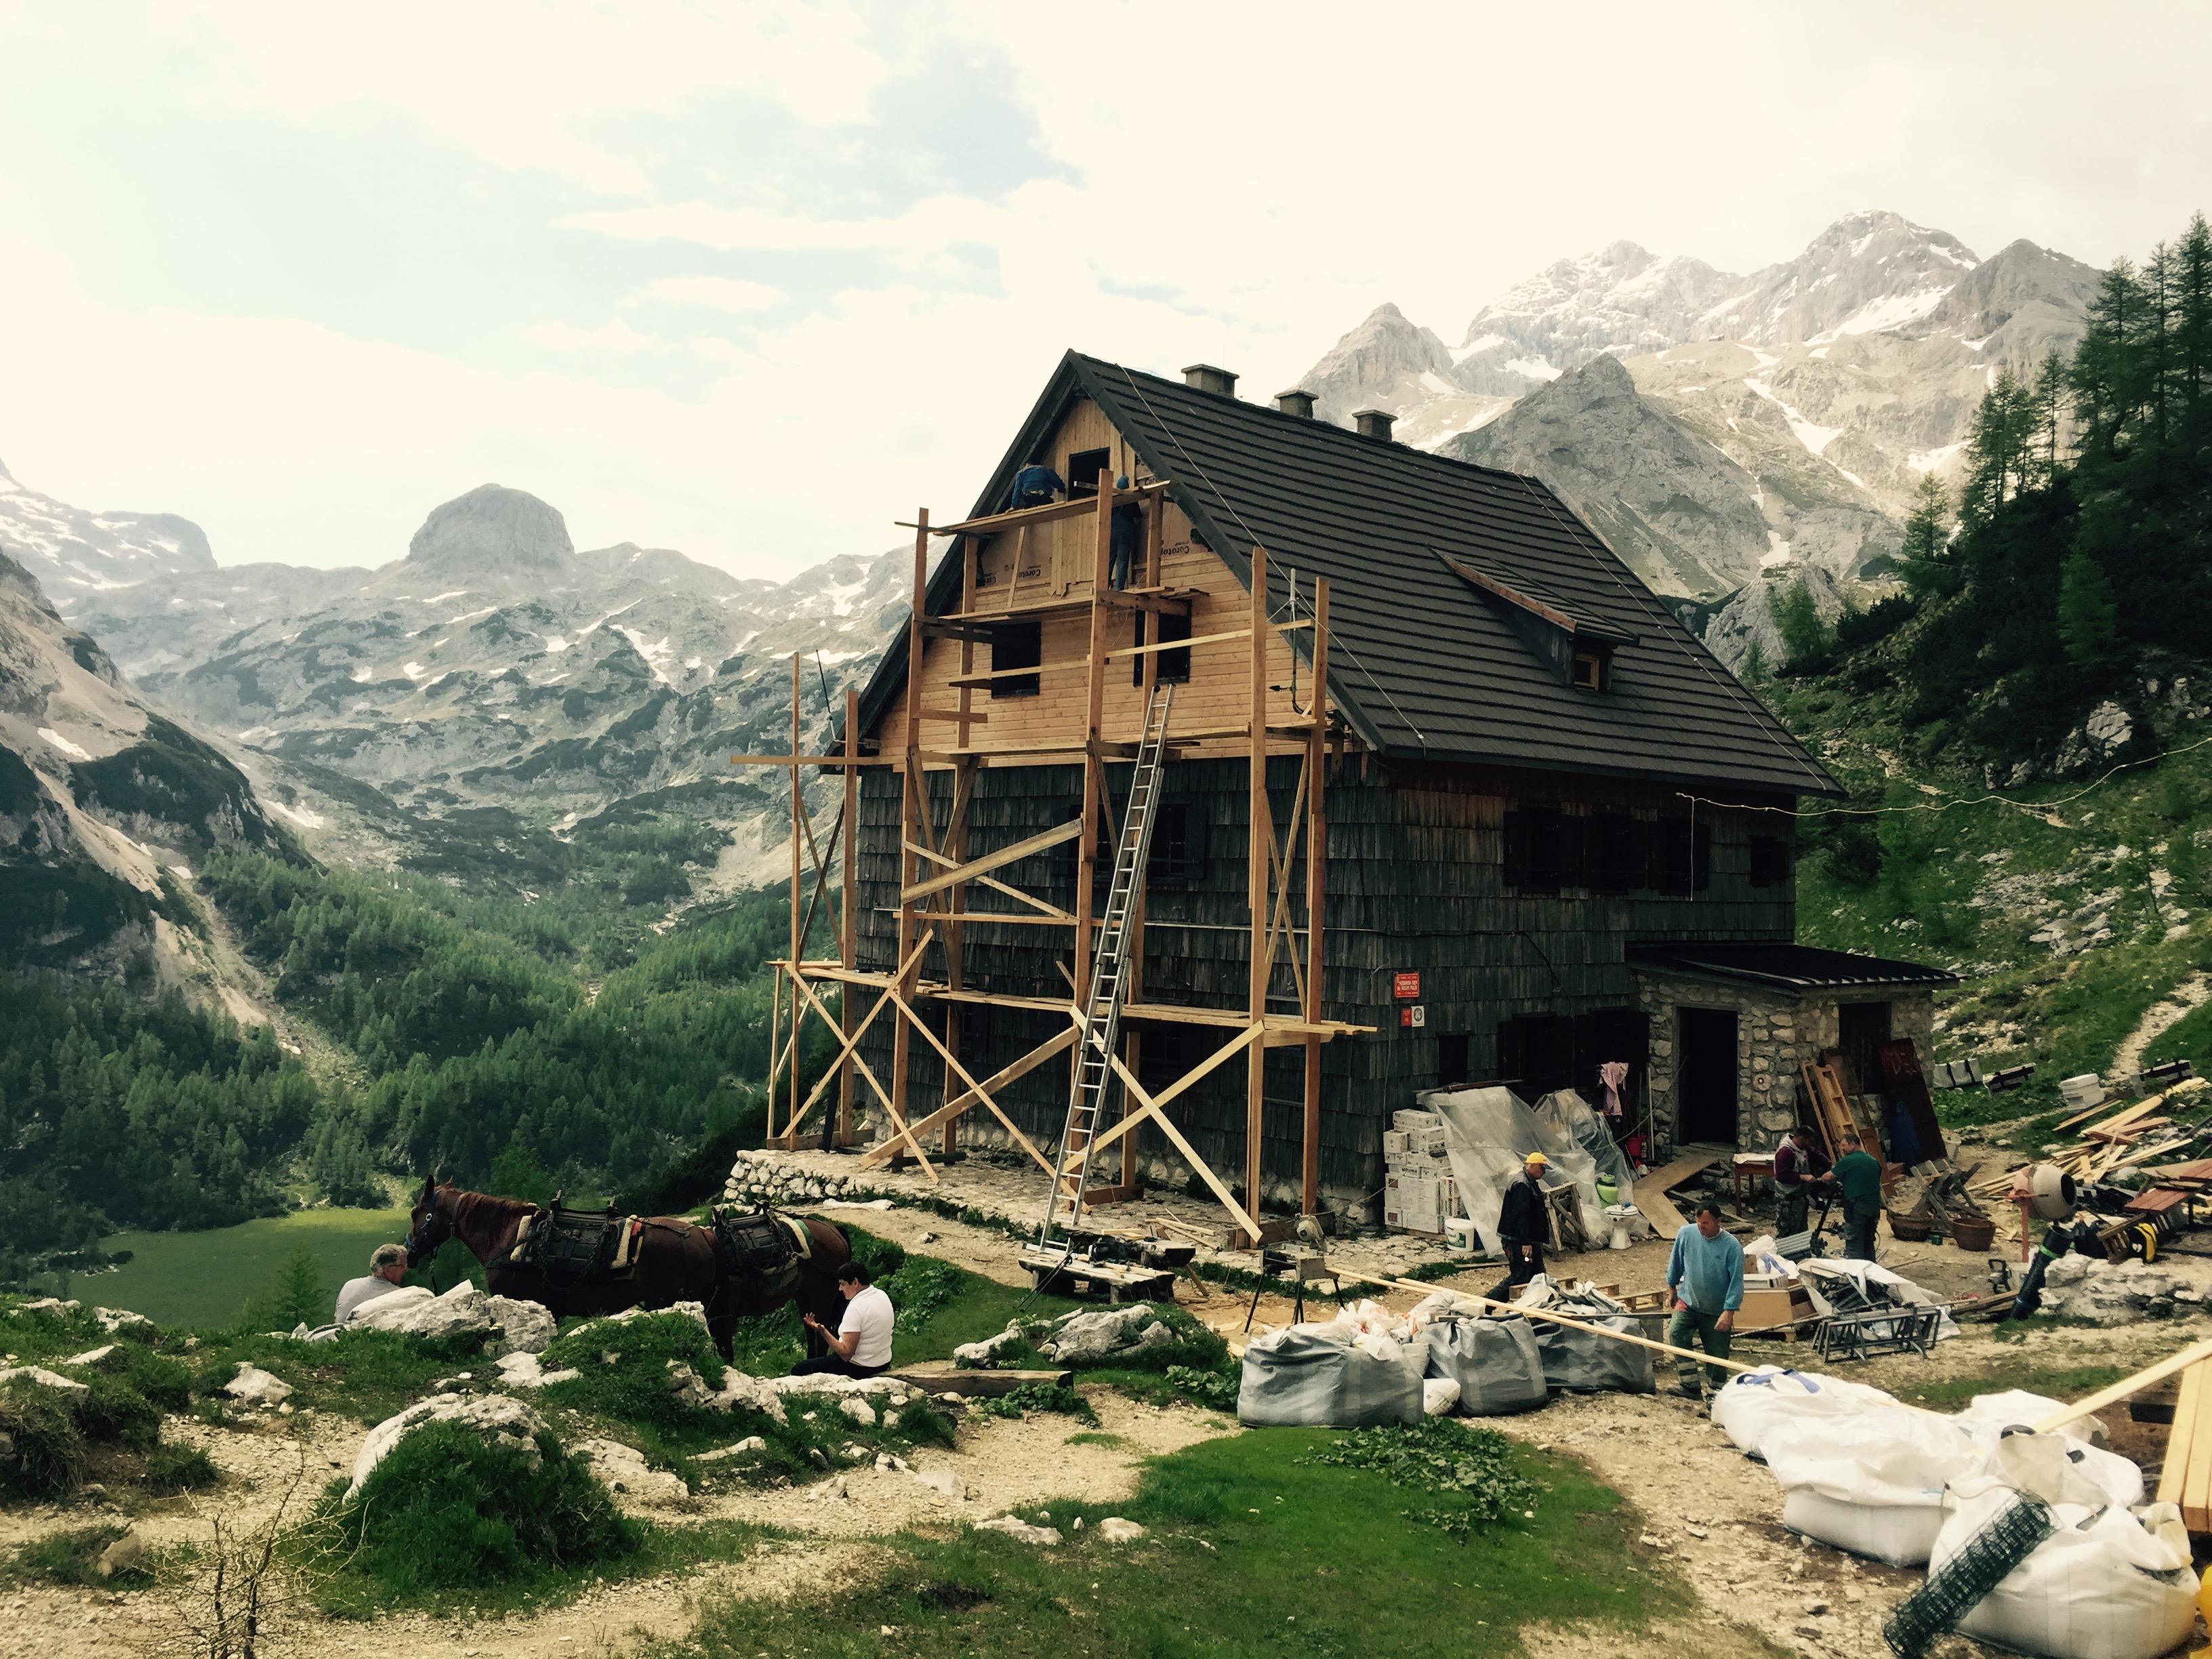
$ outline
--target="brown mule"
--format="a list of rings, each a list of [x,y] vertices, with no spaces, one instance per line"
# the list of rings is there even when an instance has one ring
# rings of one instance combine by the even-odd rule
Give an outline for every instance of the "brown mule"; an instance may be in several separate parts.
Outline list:
[[[587,1279],[569,1285],[550,1285],[540,1269],[510,1261],[524,1218],[545,1213],[537,1204],[461,1189],[427,1176],[404,1241],[410,1264],[426,1263],[449,1238],[459,1238],[484,1267],[489,1293],[544,1304],[556,1318],[605,1316],[633,1308],[659,1309],[688,1300],[704,1306],[712,1338],[725,1359],[731,1358],[736,1319],[763,1316],[791,1300],[834,1330],[844,1313],[836,1273],[852,1259],[849,1243],[840,1229],[817,1218],[803,1219],[811,1251],[791,1285],[734,1283],[724,1273],[714,1231],[675,1217],[647,1218],[631,1270],[619,1279]],[[819,1345],[809,1335],[810,1351]]]

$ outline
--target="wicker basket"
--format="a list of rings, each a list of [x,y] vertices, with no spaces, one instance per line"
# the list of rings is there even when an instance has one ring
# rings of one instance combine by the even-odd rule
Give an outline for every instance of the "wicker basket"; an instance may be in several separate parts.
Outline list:
[[[1932,1224],[1928,1218],[1922,1216],[1901,1217],[1893,1212],[1889,1213],[1889,1224],[1893,1237],[1899,1242],[1925,1242],[1931,1237]]]
[[[1954,1241],[1959,1249],[1973,1253],[1984,1252],[1992,1247],[1995,1236],[1995,1222],[1986,1217],[1966,1214],[1955,1214],[1951,1218]]]

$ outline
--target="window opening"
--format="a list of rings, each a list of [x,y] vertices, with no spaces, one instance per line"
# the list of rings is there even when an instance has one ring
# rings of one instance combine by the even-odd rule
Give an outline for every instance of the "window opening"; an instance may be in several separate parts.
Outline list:
[[[1790,873],[1791,849],[1789,842],[1778,837],[1754,836],[1750,839],[1750,883],[1755,889],[1785,884]]]
[[[1470,1036],[1466,1033],[1441,1035],[1438,1039],[1438,1086],[1448,1088],[1462,1085],[1470,1081],[1469,1060]]]
[[[1191,670],[1191,651],[1187,647],[1177,650],[1164,650],[1152,653],[1158,657],[1157,684],[1188,684]],[[1189,616],[1162,613],[1156,616],[1156,644],[1188,640],[1192,636]],[[1142,685],[1144,678],[1144,657],[1133,659],[1132,685]],[[1144,645],[1144,613],[1139,613],[1134,618],[1133,645]]]
[[[1100,476],[1107,471],[1110,464],[1110,451],[1105,447],[1070,453],[1066,479],[1070,498],[1097,495]]]
[[[1571,668],[1571,684],[1575,688],[1592,691],[1602,691],[1607,689],[1609,679],[1609,653],[1597,649],[1578,648],[1574,653]]]
[[[991,669],[994,675],[1006,670],[1039,667],[1042,660],[1042,625],[1039,622],[999,623],[991,629]],[[992,681],[991,695],[994,699],[1036,696],[1040,689],[1039,676],[1030,673]]]

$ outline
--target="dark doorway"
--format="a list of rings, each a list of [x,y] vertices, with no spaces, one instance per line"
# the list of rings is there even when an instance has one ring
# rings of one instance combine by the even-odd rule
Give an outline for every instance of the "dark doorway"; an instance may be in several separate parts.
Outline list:
[[[1684,1008],[1678,1009],[1678,1141],[1735,1145],[1738,1137],[1738,1019],[1735,1011]]]
[[[1843,1004],[1838,1009],[1839,1047],[1849,1059],[1858,1092],[1881,1092],[1883,1088],[1882,1073],[1877,1051],[1892,1038],[1892,1004],[1882,1002]]]

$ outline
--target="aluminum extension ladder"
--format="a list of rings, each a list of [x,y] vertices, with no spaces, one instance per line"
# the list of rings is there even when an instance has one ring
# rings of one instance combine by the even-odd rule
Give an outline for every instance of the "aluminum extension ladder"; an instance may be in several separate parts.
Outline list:
[[[1147,703],[1129,800],[1123,817],[1104,916],[1097,936],[1087,1005],[1078,1035],[1065,1125],[1055,1158],[1055,1174],[1036,1242],[1048,1244],[1058,1229],[1072,1234],[1079,1223],[1091,1162],[1091,1147],[1109,1093],[1126,988],[1130,924],[1151,848],[1164,745],[1174,686],[1156,684]]]

